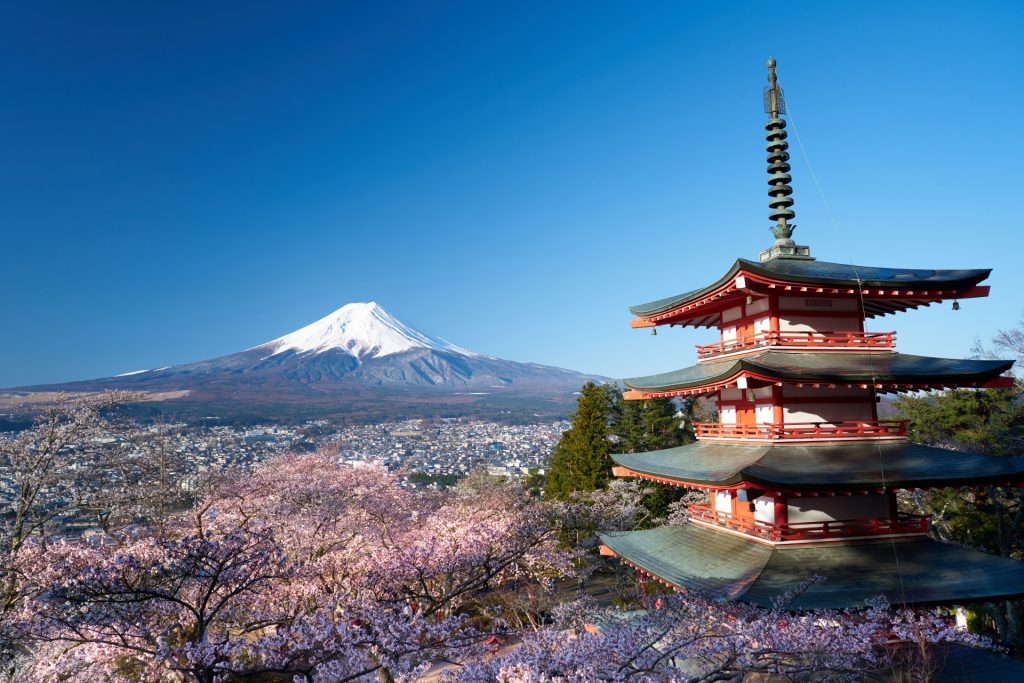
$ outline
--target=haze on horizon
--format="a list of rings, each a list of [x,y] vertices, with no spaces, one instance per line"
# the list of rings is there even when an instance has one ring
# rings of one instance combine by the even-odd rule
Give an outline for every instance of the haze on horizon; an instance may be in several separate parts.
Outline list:
[[[990,298],[967,300],[956,314],[943,305],[869,321],[871,330],[899,330],[899,351],[954,357],[1019,319],[1024,228],[1018,210],[1024,137],[1017,119],[1024,106],[1024,6],[1019,3],[646,3],[641,6],[585,3],[468,3],[248,5],[244,6],[44,3],[7,6],[0,24],[3,160],[0,166],[0,288],[6,294],[0,343],[0,387],[94,378],[231,354],[301,328],[349,302],[377,300],[407,324],[480,353],[616,377],[647,374],[693,363],[693,344],[711,341],[709,332],[671,330],[655,337],[629,328],[626,306],[700,287],[770,244],[761,97],[767,56],[776,56],[789,107],[797,240],[821,260],[919,268],[992,267]],[[819,194],[802,149],[806,149],[828,205]]]

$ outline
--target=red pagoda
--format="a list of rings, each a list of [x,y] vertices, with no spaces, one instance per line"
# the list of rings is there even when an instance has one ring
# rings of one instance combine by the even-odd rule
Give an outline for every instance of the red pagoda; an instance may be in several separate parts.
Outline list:
[[[989,269],[935,270],[869,267],[819,261],[792,240],[794,215],[783,93],[777,83],[774,60],[769,60],[765,99],[771,228],[776,241],[755,261],[739,259],[714,284],[632,308],[632,327],[683,326],[718,328],[719,342],[697,347],[698,364],[664,374],[627,379],[626,399],[702,396],[717,408],[718,422],[695,425],[697,442],[668,450],[614,455],[614,474],[709,492],[709,505],[690,505],[688,525],[601,535],[602,551],[671,586],[764,605],[813,574],[826,577],[795,598],[793,608],[843,608],[883,593],[893,604],[954,604],[1024,596],[1024,563],[931,540],[928,517],[902,513],[897,506],[898,490],[1024,484],[1024,460],[950,451],[909,443],[904,422],[878,419],[880,394],[960,387],[997,388],[1011,387],[1010,361],[945,359],[897,353],[894,332],[866,331],[865,320],[950,300],[987,296]]]

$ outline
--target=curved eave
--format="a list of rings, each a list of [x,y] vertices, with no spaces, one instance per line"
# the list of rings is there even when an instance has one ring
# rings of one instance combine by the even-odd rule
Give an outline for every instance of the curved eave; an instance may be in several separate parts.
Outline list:
[[[879,388],[910,389],[934,386],[981,386],[1010,369],[1014,361],[947,359],[886,352],[878,353],[843,353],[812,352],[792,353],[776,351],[766,351],[758,354],[716,362],[706,362],[671,372],[622,380],[627,388],[642,395],[629,398],[648,398],[647,394],[695,389],[711,390],[721,386],[733,385],[743,376],[766,382],[781,381],[792,383],[854,384],[873,385]]]
[[[813,547],[771,547],[690,524],[649,530],[600,534],[600,541],[613,555],[677,588],[699,591],[720,600],[738,600],[766,607],[772,606],[773,600],[815,575],[826,578],[799,593],[788,606],[793,610],[859,607],[874,596],[883,595],[893,604],[934,605],[961,604],[1024,596],[1024,562],[923,539],[867,543],[857,542]]]
[[[830,491],[850,491],[871,490],[881,487],[910,489],[989,484],[1012,485],[1024,482],[1024,458],[991,456],[953,451],[904,442],[888,443],[867,442],[820,445],[753,445],[698,442],[671,449],[633,454],[612,454],[612,460],[624,470],[615,473],[619,476],[635,476],[668,484],[698,488],[732,488],[747,484],[768,490],[801,491],[816,491],[824,488]]]
[[[710,285],[677,295],[630,307],[630,312],[639,319],[632,322],[634,328],[663,324],[712,325],[717,317],[716,302],[721,305],[745,292],[745,286],[767,285],[782,294],[787,289],[794,288],[803,293],[834,295],[860,295],[865,301],[865,314],[870,317],[892,313],[956,297],[987,296],[989,288],[976,285],[988,278],[991,269],[935,270],[881,268],[805,260],[775,259],[764,264],[738,259],[723,276]]]

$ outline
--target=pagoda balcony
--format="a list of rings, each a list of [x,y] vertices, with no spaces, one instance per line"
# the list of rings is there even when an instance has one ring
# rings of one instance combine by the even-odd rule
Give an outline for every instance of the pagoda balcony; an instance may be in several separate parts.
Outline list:
[[[783,525],[776,525],[717,511],[706,505],[690,504],[688,510],[691,522],[713,528],[718,528],[771,543],[802,543],[837,539],[881,536],[924,535],[929,531],[929,517],[900,512],[896,519],[886,518],[874,518],[796,522]]]
[[[696,347],[699,360],[706,360],[727,354],[740,353],[770,347],[775,347],[819,351],[855,351],[891,349],[895,347],[896,332],[868,332],[847,331],[843,332],[764,332],[749,336]]]
[[[757,441],[798,441],[831,440],[888,439],[905,439],[907,434],[907,420],[879,420],[875,421],[857,421],[743,425],[722,423],[694,423],[695,434],[702,441],[732,441],[736,440]]]

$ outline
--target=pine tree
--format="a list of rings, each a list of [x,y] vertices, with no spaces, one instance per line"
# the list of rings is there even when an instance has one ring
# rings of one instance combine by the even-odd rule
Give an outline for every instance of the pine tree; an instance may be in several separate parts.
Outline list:
[[[681,419],[675,415],[678,411],[676,405],[671,399],[662,398],[645,400],[641,403],[640,412],[641,427],[643,434],[643,451],[656,450],[675,447],[683,443],[683,434],[680,429]]]
[[[623,453],[635,453],[645,451],[646,441],[642,416],[642,410],[643,402],[637,401],[622,401],[620,410],[614,425],[614,431],[619,440],[616,450]]]
[[[607,388],[589,382],[581,388],[576,411],[572,417],[572,425],[562,436],[553,454],[545,488],[545,497],[566,499],[575,491],[591,491],[606,487],[611,475],[611,462],[608,456],[611,450],[609,419],[613,404],[610,399],[612,395]]]
[[[692,429],[683,429],[692,414],[693,399],[682,401],[682,412],[674,399],[659,398],[639,401],[622,401],[620,418],[615,425],[615,433],[619,438],[617,452],[632,453],[671,448],[694,441]],[[669,505],[684,495],[682,489],[657,483],[644,483],[645,495],[642,502],[652,519],[664,518],[668,513]]]

